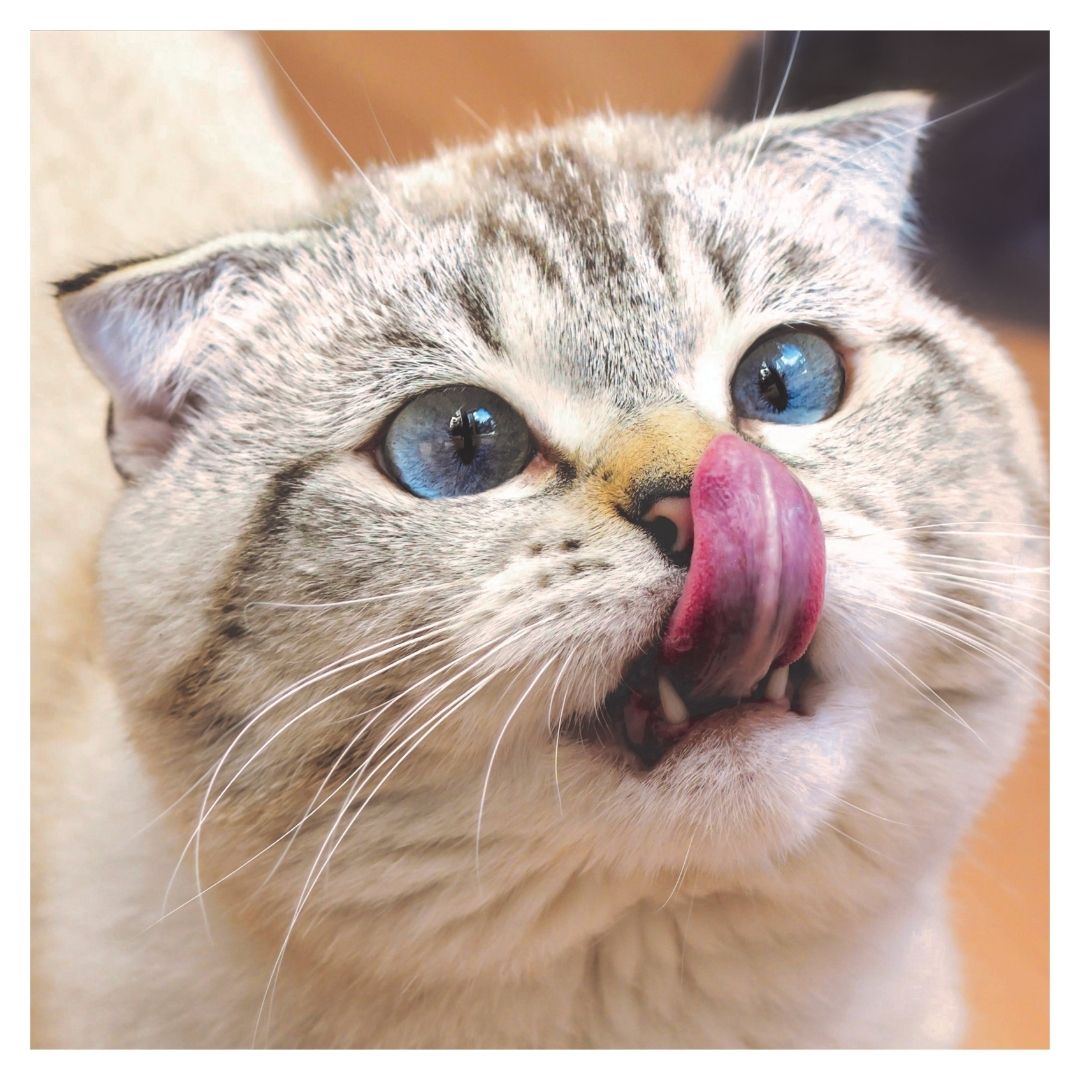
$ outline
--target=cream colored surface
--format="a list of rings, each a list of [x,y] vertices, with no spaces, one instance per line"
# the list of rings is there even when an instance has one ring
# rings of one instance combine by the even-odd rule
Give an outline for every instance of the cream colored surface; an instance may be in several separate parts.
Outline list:
[[[244,37],[215,34],[39,33],[32,40],[32,477],[33,943],[34,1045],[95,1045],[98,1033],[78,1027],[91,1010],[68,1008],[72,974],[111,949],[91,913],[112,900],[109,889],[127,861],[153,849],[153,833],[133,836],[148,821],[139,817],[140,779],[117,720],[112,690],[102,670],[93,594],[95,547],[109,506],[119,487],[104,441],[107,396],[74,351],[63,328],[49,282],[82,271],[94,260],[107,261],[184,245],[278,210],[284,213],[313,193],[313,178],[284,129]],[[79,864],[88,842],[103,839],[94,828],[107,803],[132,832],[102,845],[97,865]],[[94,991],[104,998],[118,992],[102,977]],[[161,987],[139,993],[167,994],[167,976]],[[58,913],[79,913],[61,924]]]

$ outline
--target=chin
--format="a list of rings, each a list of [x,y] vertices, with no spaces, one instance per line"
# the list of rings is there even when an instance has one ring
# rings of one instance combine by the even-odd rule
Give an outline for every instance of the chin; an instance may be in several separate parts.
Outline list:
[[[807,851],[820,837],[834,838],[832,821],[851,789],[858,786],[859,748],[869,727],[874,702],[871,693],[860,686],[826,682],[805,658],[791,667],[786,694],[771,701],[763,696],[767,677],[750,700],[703,712],[675,726],[658,719],[650,730],[629,732],[617,705],[628,697],[625,683],[611,693],[589,723],[578,721],[570,739],[564,730],[560,752],[563,811],[582,803],[593,814],[597,840],[609,851],[616,836],[619,867],[649,873],[683,869],[691,862],[702,872],[722,877],[781,873],[785,861]]]

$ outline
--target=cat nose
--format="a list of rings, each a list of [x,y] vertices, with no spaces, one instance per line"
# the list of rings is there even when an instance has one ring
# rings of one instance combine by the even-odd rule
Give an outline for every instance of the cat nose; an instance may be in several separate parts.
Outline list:
[[[688,565],[693,541],[693,522],[690,500],[687,494],[665,494],[654,499],[639,519],[640,524],[651,536],[663,554],[673,563],[683,566]]]

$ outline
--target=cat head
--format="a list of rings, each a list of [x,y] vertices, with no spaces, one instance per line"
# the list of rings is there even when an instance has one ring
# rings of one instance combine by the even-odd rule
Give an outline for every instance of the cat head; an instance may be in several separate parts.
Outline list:
[[[100,570],[110,653],[136,742],[196,845],[203,877],[277,935],[293,924],[294,947],[395,978],[522,970],[601,930],[634,904],[708,891],[745,899],[744,932],[768,905],[787,905],[803,918],[868,903],[942,866],[958,835],[1017,748],[1032,694],[1027,682],[1041,593],[1043,478],[1038,435],[1022,381],[991,337],[929,294],[910,268],[910,180],[926,99],[895,93],[730,129],[712,120],[594,116],[344,183],[320,217],[281,231],[241,234],[175,254],[96,270],[59,286],[64,315],[79,349],[111,391],[109,446],[127,485],[107,529]]]

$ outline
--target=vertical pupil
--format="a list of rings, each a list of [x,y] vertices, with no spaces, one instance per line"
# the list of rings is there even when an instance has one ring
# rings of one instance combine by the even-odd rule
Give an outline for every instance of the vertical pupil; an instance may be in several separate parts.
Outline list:
[[[463,464],[471,464],[480,448],[480,442],[482,438],[494,436],[495,424],[494,418],[486,408],[480,407],[474,410],[459,408],[451,417],[448,423],[448,433]]]
[[[762,395],[772,408],[779,412],[784,411],[788,404],[788,395],[786,385],[782,377],[769,361],[762,359],[758,373],[759,385]]]

